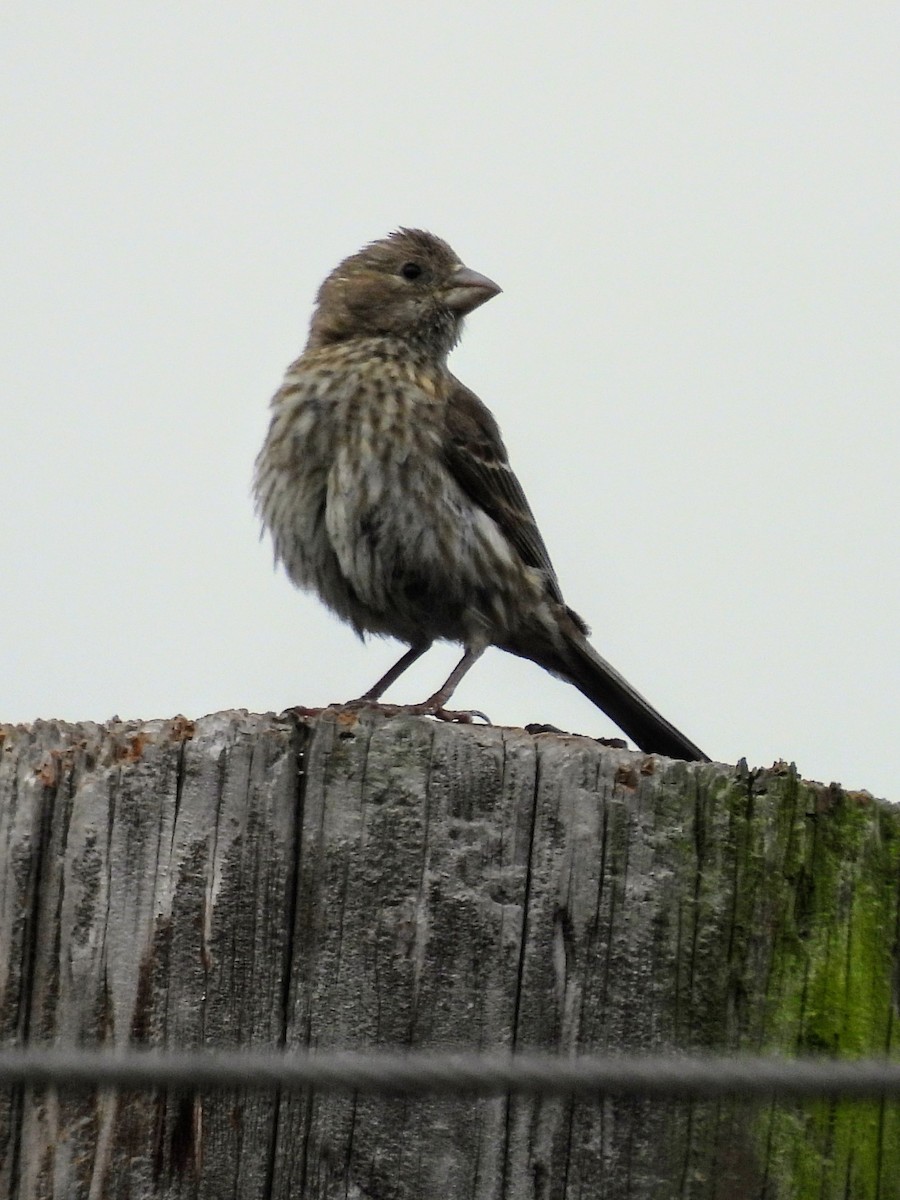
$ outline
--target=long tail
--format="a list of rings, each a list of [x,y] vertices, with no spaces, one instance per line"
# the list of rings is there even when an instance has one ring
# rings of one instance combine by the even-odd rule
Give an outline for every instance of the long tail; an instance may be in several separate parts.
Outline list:
[[[710,761],[707,755],[665,718],[609,663],[601,657],[581,634],[574,631],[565,635],[564,647],[558,648],[531,637],[503,644],[503,649],[530,660],[570,682],[605,713],[644,751],[686,761]]]

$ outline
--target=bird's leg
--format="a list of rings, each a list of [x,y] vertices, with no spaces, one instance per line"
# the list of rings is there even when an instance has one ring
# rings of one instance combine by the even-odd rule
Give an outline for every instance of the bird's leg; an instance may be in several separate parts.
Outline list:
[[[451,697],[464,676],[483,654],[485,646],[467,647],[463,656],[453,669],[443,685],[430,697],[423,704],[414,706],[416,711],[428,715],[432,715],[442,720],[470,723],[474,716],[481,717],[487,724],[491,724],[485,714],[476,710],[461,712],[448,711],[443,707]]]
[[[413,645],[368,691],[361,696],[359,701],[353,703],[378,701],[384,692],[416,661],[429,649],[432,643],[430,641]]]
[[[365,695],[354,701],[334,707],[355,708],[372,707],[388,716],[399,715],[422,715],[433,716],[440,720],[464,723],[470,723],[476,716],[491,724],[485,714],[476,710],[456,712],[444,709],[445,703],[449,700],[459,683],[467,672],[481,656],[485,647],[467,648],[464,654],[441,687],[423,703],[408,705],[381,704],[378,699],[386,688],[398,678],[400,674],[427,650],[430,644],[412,647]]]
[[[443,685],[423,704],[422,708],[432,708],[436,711],[443,708],[444,704],[451,698],[458,685],[468,671],[482,655],[485,647],[471,648],[467,647],[463,656],[453,669]]]

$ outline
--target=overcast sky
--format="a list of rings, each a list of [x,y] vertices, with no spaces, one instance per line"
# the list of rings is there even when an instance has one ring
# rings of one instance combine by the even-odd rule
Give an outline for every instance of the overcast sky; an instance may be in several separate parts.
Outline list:
[[[900,706],[900,416],[900,7],[881,3],[338,3],[115,3],[3,6],[0,388],[3,417],[0,719],[194,716],[231,706],[260,711],[350,698],[365,690],[401,651],[396,642],[362,642],[272,568],[271,545],[259,541],[248,488],[272,393],[304,342],[315,288],[340,258],[402,223],[433,229],[505,292],[471,317],[451,366],[495,411],[570,602],[592,624],[594,644],[699,745],[722,761],[794,759],[805,776],[900,798],[895,759]],[[617,732],[575,689],[494,650],[467,677],[454,702],[486,710],[498,725],[542,721],[597,736]],[[458,650],[439,647],[394,688],[391,699],[421,701],[443,678]]]

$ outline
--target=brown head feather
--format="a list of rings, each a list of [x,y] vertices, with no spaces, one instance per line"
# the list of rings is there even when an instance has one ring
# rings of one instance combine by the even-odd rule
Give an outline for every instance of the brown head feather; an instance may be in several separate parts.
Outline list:
[[[444,357],[457,341],[461,330],[461,316],[446,304],[446,294],[454,272],[461,266],[458,256],[445,241],[423,230],[402,228],[379,240],[372,242],[339,264],[324,281],[318,292],[307,349],[363,337],[386,336],[400,338],[438,357]]]

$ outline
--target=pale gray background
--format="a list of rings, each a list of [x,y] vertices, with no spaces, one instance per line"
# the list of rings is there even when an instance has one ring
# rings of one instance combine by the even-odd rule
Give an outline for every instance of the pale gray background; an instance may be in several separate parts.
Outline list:
[[[898,504],[900,8],[883,3],[343,4],[117,3],[3,6],[0,386],[3,406],[1,719],[190,716],[233,705],[264,710],[350,698],[369,686],[400,650],[393,642],[362,643],[273,570],[248,500],[251,468],[283,368],[302,348],[315,287],[339,258],[401,223],[430,227],[506,290],[472,318],[452,366],[495,410],[572,605],[593,624],[595,644],[693,738],[722,760],[794,758],[804,774],[900,798],[895,769],[898,714]],[[498,724],[543,721],[596,735],[616,732],[576,691],[528,665],[492,651],[460,688],[457,703],[485,709]],[[457,655],[450,647],[436,650],[392,692],[395,699],[424,699]]]

